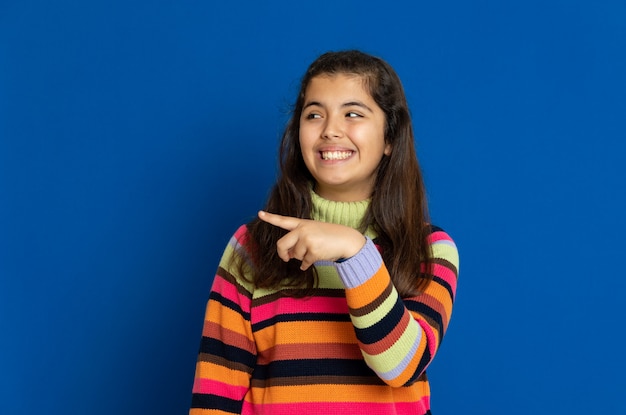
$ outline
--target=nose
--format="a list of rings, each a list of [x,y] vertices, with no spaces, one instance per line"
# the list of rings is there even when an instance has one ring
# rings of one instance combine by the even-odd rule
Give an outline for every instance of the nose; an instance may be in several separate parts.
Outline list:
[[[322,138],[327,139],[333,139],[341,137],[343,133],[343,128],[341,123],[337,116],[327,116],[326,122],[323,129],[322,134]]]

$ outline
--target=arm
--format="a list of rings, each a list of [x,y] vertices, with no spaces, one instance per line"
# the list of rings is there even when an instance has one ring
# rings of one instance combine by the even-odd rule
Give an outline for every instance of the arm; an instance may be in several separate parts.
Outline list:
[[[433,253],[434,278],[423,293],[414,297],[401,299],[391,281],[389,274],[375,245],[370,239],[359,253],[345,261],[336,265],[340,276],[346,287],[346,296],[350,310],[351,316],[365,361],[378,375],[384,381],[392,386],[408,385],[416,381],[435,356],[449,323],[456,290],[458,266],[458,253],[453,241],[445,232],[437,229],[428,237]]]
[[[232,260],[233,256],[242,253],[242,238],[246,238],[246,229],[243,225],[231,239],[223,255],[214,280],[206,310],[202,337],[195,375],[190,415],[199,415],[212,410],[211,414],[241,413],[242,404],[249,387],[251,374],[256,361],[256,351],[250,323],[250,313],[251,291],[236,277],[237,273]]]
[[[290,231],[277,242],[277,252],[284,262],[294,258],[302,261],[302,270],[319,261],[340,261],[334,262],[346,289],[346,296],[356,334],[366,363],[389,385],[397,387],[414,383],[434,358],[449,322],[455,294],[458,269],[458,252],[452,239],[438,228],[427,237],[433,252],[434,278],[423,293],[415,297],[401,299],[391,280],[390,276],[376,247],[370,239],[363,240],[363,236],[355,230],[345,226],[260,212],[259,218],[271,224]]]

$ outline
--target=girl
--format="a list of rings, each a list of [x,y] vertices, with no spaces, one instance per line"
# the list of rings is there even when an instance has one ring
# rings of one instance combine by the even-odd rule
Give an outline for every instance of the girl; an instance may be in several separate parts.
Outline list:
[[[294,109],[280,144],[280,175],[265,206],[256,219],[238,229],[229,242],[216,273],[207,309],[195,380],[190,414],[270,414],[274,415],[363,414],[430,414],[430,392],[425,370],[438,350],[450,319],[456,288],[458,265],[458,253],[452,239],[439,228],[428,224],[424,187],[415,152],[409,110],[399,78],[385,61],[358,51],[328,52],[313,62],[304,75]]]

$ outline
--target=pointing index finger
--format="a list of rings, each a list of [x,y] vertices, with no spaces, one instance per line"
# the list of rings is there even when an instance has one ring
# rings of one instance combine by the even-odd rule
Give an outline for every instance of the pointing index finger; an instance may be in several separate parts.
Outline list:
[[[286,230],[290,231],[296,228],[300,222],[300,219],[292,217],[285,216],[274,214],[264,211],[258,211],[258,217],[263,221]]]

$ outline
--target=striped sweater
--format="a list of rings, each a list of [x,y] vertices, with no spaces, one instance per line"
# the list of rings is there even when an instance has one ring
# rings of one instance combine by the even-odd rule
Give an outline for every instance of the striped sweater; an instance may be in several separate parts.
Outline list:
[[[247,255],[243,247],[248,236],[246,226],[241,226],[229,241],[215,276],[207,308],[194,385],[190,415],[223,414],[315,415],[322,414],[430,414],[430,392],[425,370],[434,357],[449,323],[456,290],[458,255],[454,243],[446,233],[435,227],[428,238],[434,255],[434,278],[425,291],[416,297],[400,298],[392,283],[371,231],[366,232],[367,242],[358,254],[342,262],[319,261],[315,264],[319,277],[319,284],[313,295],[303,298],[286,297],[278,290],[256,289],[239,275],[231,260],[233,255]],[[347,203],[326,201],[314,195],[313,218],[356,227],[367,207],[367,202]]]

